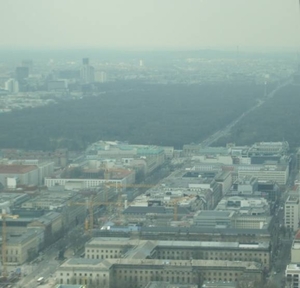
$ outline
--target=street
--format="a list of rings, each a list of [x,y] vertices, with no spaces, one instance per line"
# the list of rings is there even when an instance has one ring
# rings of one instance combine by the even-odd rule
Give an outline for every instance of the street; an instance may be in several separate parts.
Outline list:
[[[43,260],[37,264],[32,264],[31,267],[31,273],[28,274],[24,277],[17,283],[12,287],[15,287],[20,288],[24,287],[25,288],[36,287],[37,283],[36,282],[38,278],[43,277],[47,280],[51,275],[55,273],[60,264],[58,260],[53,259],[57,256],[58,251],[57,248],[53,247],[46,252],[45,252]]]
[[[203,147],[207,147],[221,138],[229,134],[232,128],[239,122],[247,115],[255,110],[265,103],[267,101],[272,98],[273,98],[277,91],[291,82],[292,81],[288,80],[276,88],[267,95],[266,98],[259,100],[258,103],[251,107],[241,115],[225,127],[225,128],[218,131],[211,135],[203,141],[200,143]]]

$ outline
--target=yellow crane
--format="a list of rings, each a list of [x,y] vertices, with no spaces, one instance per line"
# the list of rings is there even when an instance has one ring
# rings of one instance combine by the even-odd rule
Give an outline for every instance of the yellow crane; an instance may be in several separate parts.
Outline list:
[[[122,206],[121,191],[118,194],[118,198],[116,202],[108,201],[108,191],[106,191],[105,196],[105,201],[101,202],[94,202],[95,194],[91,195],[89,201],[85,202],[72,202],[68,205],[76,205],[87,206],[88,212],[88,216],[85,222],[85,231],[89,234],[91,235],[94,224],[94,206],[107,205],[118,206],[118,207]],[[104,183],[105,187],[120,189],[123,188],[127,188],[131,187],[136,188],[151,188],[157,185],[143,184],[130,184],[124,185],[116,183],[108,182],[109,183]],[[105,179],[109,181],[108,172],[113,171],[115,171],[115,169],[105,169]]]
[[[110,183],[106,183],[105,185],[108,187],[115,187],[116,189],[127,188],[150,188],[148,189],[155,187],[160,185],[158,184],[154,184],[156,185],[150,184],[128,184]],[[178,219],[178,202],[179,202],[185,199],[185,197],[179,197],[181,198],[177,198],[172,201],[171,200],[170,206],[172,206],[174,210],[174,218],[173,216],[174,221],[177,221]],[[190,197],[192,197],[191,195]]]
[[[7,241],[6,224],[6,220],[7,218],[16,219],[20,216],[18,215],[14,215],[3,213],[0,214],[2,221],[2,276],[3,278],[7,278],[8,275],[7,270],[6,257],[7,257],[6,253],[7,251],[6,247]]]
[[[122,204],[122,203],[118,198],[118,202],[105,201],[101,202],[95,202],[93,201],[95,196],[91,196],[88,202],[72,202],[68,205],[74,205],[87,206],[88,210],[88,217],[85,222],[85,231],[89,234],[91,235],[92,234],[92,230],[94,227],[94,206],[107,205],[111,205],[120,207]]]
[[[177,221],[178,219],[178,202],[179,202],[188,198],[192,198],[193,196],[194,195],[189,195],[191,196],[185,197],[175,198],[175,199],[171,201],[170,205],[173,206],[174,212],[174,221]]]

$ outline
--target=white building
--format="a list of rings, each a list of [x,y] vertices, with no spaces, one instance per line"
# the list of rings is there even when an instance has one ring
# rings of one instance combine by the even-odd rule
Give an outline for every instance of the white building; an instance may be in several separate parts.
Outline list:
[[[11,93],[18,93],[19,91],[19,84],[17,80],[10,78],[12,79],[7,80],[5,83],[5,90],[9,91]]]
[[[299,230],[294,239],[291,250],[291,263],[300,263],[300,230]]]
[[[299,226],[299,197],[295,196],[289,196],[286,201],[285,206],[285,215],[284,219],[285,223],[285,227],[292,229],[293,231],[297,231]]]
[[[0,181],[6,188],[8,184],[11,185],[11,181],[7,182],[7,179],[15,178],[16,179],[18,184],[27,185],[39,185],[39,170],[37,166],[35,165],[20,165],[11,164],[7,165],[0,165]]]
[[[16,166],[18,165],[29,166],[29,165],[38,167],[38,185],[42,185],[44,182],[44,178],[52,176],[52,175],[54,171],[54,162],[50,161],[41,161],[34,159],[26,160],[28,159],[23,159],[21,160],[16,160],[2,161],[3,164],[15,165]],[[10,167],[12,166],[7,166]]]
[[[220,163],[226,165],[232,165],[233,163],[233,159],[231,155],[201,155],[197,156],[193,156],[191,160],[198,161],[201,163],[214,164]]]
[[[58,185],[65,186],[66,191],[67,190],[79,190],[88,188],[97,187],[105,183],[116,184],[116,187],[120,187],[125,188],[127,184],[128,185],[136,183],[135,182],[135,173],[136,172],[127,170],[128,171],[125,171],[123,175],[117,178],[101,179],[95,179],[97,178],[91,179],[59,178],[54,178],[46,177],[45,180],[45,186],[50,187],[52,187]]]
[[[242,178],[244,177],[251,176],[256,178],[260,181],[274,181],[280,185],[285,185],[288,179],[289,175],[289,169],[288,165],[278,165],[274,164],[276,165],[251,165],[239,166],[238,169],[238,178]]]
[[[103,83],[107,82],[107,73],[103,71],[95,71],[95,81],[98,82]]]
[[[285,274],[287,282],[286,288],[287,287],[300,288],[300,280],[299,282],[300,274],[300,265],[298,264],[288,264],[286,268]]]
[[[89,65],[83,65],[80,70],[80,75],[81,83],[84,84],[88,84],[94,82],[95,82],[95,74],[94,67],[93,67]]]

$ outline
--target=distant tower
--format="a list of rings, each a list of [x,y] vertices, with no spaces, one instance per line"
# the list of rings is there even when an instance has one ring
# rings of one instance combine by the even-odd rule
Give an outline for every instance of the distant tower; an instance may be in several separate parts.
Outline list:
[[[27,67],[16,67],[15,74],[15,79],[18,81],[22,81],[26,78],[28,78],[29,74],[29,68]]]
[[[143,60],[139,60],[139,66],[142,67],[144,66]]]
[[[19,85],[18,81],[15,81],[17,80],[10,78],[12,79],[7,80],[5,83],[5,90],[6,90],[11,93],[18,93],[19,91]]]
[[[82,64],[85,65],[89,65],[89,58],[83,58],[82,60]]]
[[[95,74],[94,67],[90,66],[89,63],[89,58],[83,58],[82,62],[83,64],[81,68],[80,73],[81,83],[84,84],[88,84],[94,82],[95,82]]]
[[[31,74],[33,69],[33,61],[31,60],[23,60],[21,64],[22,67],[27,67],[29,71],[29,74]]]

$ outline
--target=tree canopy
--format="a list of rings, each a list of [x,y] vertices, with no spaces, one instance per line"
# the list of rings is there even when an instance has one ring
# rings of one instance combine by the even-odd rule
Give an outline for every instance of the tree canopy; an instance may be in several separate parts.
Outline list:
[[[233,142],[239,145],[244,145],[260,141],[288,141],[292,148],[298,147],[300,143],[300,135],[298,132],[300,128],[299,108],[300,106],[300,85],[288,85],[279,90],[272,99],[269,100],[263,105],[242,119],[232,130],[232,132],[229,136],[219,140],[213,145],[223,145],[229,142]]]
[[[122,140],[137,144],[171,145],[181,150],[183,144],[201,141],[214,132],[220,129],[243,113],[247,108],[255,103],[255,99],[263,95],[264,87],[257,85],[232,85],[228,84],[212,85],[150,85],[144,84],[135,89],[112,91],[96,96],[87,96],[82,99],[63,101],[59,103],[38,108],[26,109],[0,114],[0,148],[15,148],[49,150],[60,148],[67,148],[71,150],[83,149],[90,143],[101,139],[108,140]]]

